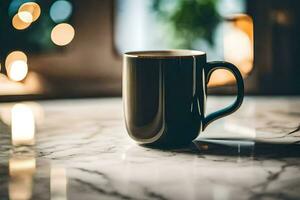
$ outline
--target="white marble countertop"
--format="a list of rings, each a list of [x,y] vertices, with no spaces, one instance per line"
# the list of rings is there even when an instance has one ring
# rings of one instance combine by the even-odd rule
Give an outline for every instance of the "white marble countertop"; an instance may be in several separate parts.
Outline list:
[[[240,110],[228,117],[211,124],[203,134],[186,149],[167,150],[151,149],[139,146],[128,137],[124,126],[121,99],[117,98],[107,99],[64,100],[0,104],[0,199],[73,199],[77,200],[98,199],[156,199],[160,200],[171,199],[205,199],[222,200],[245,199],[300,199],[300,97],[276,97],[272,98],[254,97],[247,97]],[[216,96],[208,99],[208,111],[212,111],[220,108],[231,102],[233,98]]]

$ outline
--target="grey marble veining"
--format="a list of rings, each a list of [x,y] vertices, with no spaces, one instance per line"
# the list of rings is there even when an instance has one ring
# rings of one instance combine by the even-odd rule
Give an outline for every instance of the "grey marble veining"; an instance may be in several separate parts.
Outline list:
[[[292,97],[282,97],[270,98],[248,97],[239,111],[228,117],[211,124],[203,134],[187,148],[171,150],[150,149],[137,145],[127,135],[123,120],[121,98],[108,99],[68,100],[0,104],[0,199],[157,199],[161,200],[170,199],[211,199],[218,200],[247,199],[300,199],[300,98]],[[208,101],[208,112],[221,108],[232,101],[232,97],[210,97]]]

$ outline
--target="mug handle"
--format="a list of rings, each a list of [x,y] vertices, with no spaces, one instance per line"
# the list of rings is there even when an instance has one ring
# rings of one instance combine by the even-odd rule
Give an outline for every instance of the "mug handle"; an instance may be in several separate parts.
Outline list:
[[[211,76],[211,75],[215,70],[220,69],[225,69],[231,72],[234,76],[236,80],[237,86],[237,97],[234,103],[218,111],[212,113],[205,117],[204,116],[202,130],[203,130],[212,122],[220,118],[228,115],[236,111],[241,105],[243,101],[244,95],[244,84],[242,76],[238,68],[234,65],[228,62],[222,61],[214,61],[212,62],[208,62],[206,68],[205,67],[206,81],[206,91],[207,89],[207,85]]]

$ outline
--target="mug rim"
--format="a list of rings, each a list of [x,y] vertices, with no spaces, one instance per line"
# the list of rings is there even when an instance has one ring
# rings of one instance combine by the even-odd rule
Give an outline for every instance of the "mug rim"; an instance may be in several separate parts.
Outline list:
[[[124,55],[125,57],[140,58],[170,58],[187,57],[202,56],[206,55],[206,53],[202,51],[196,50],[178,49],[172,49],[168,50],[153,50],[137,51],[133,51],[125,52]]]

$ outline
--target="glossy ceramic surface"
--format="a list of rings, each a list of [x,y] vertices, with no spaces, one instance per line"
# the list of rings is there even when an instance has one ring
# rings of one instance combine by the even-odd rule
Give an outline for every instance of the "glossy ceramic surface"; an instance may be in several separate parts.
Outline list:
[[[232,113],[241,105],[243,98],[243,83],[242,78],[237,68],[230,63],[222,62],[215,62],[207,63],[205,53],[200,51],[178,50],[170,50],[166,51],[157,51],[129,52],[124,55],[123,76],[123,92],[124,110],[127,129],[129,134],[133,139],[142,144],[157,144],[161,146],[184,145],[190,142],[197,137],[200,132],[211,122],[221,117]],[[226,108],[205,117],[206,85],[212,72],[219,68],[224,68],[230,70],[234,74],[238,81],[238,97],[234,104]]]

